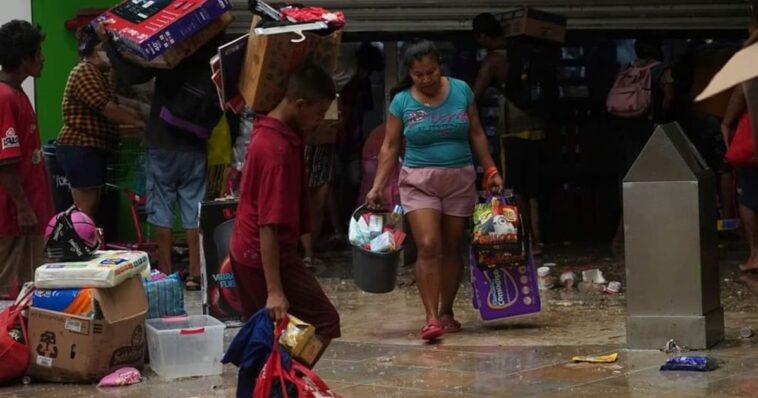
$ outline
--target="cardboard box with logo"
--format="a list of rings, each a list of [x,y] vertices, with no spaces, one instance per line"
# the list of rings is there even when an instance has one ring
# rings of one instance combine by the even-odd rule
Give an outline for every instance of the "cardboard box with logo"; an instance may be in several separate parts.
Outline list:
[[[93,23],[107,22],[106,29],[114,34],[123,47],[147,60],[153,60],[166,52],[171,48],[192,36],[232,8],[229,0],[125,0],[97,18]]]
[[[120,54],[125,58],[131,62],[145,67],[163,69],[172,69],[177,66],[180,62],[189,57],[215,37],[220,34],[230,25],[234,18],[231,12],[226,12],[192,36],[170,48],[154,59],[147,60],[136,54],[130,51],[120,48]]]
[[[144,322],[148,304],[140,277],[133,277],[115,288],[94,289],[92,293],[96,309],[94,317],[83,317],[31,307],[29,314],[28,339],[30,351],[29,375],[37,379],[58,382],[74,382],[98,380],[109,373],[123,367],[134,367],[139,369],[143,368],[146,342]]]
[[[298,25],[265,29],[255,29],[260,18],[254,18],[240,80],[239,89],[247,105],[256,112],[263,113],[269,112],[282,100],[290,74],[306,63],[312,63],[332,74],[337,64],[342,32],[339,30],[323,35],[309,31],[305,27]]]
[[[203,303],[203,313],[209,315],[228,324],[233,325],[241,323],[241,309],[237,294],[236,285],[228,255],[229,248],[238,202],[237,198],[224,200],[209,201],[201,203],[199,215],[200,221],[202,293]]]
[[[541,39],[558,43],[565,43],[566,35],[566,18],[562,16],[530,8],[524,8],[498,14],[506,37],[513,37],[524,36]]]

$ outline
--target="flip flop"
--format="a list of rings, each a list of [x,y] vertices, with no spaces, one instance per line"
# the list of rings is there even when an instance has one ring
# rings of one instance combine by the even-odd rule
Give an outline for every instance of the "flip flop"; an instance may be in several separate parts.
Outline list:
[[[443,329],[445,333],[458,333],[462,331],[462,326],[460,322],[454,319],[447,319],[449,320],[442,321],[441,324]]]
[[[754,268],[750,267],[751,268],[745,267],[745,264],[740,264],[738,267],[741,272],[746,273],[758,273],[758,268]]]
[[[185,289],[188,291],[197,291],[201,290],[200,278],[198,277],[187,277],[185,281]]]
[[[445,331],[444,330],[437,321],[431,321],[426,324],[420,331],[421,337],[423,340],[430,341],[435,340],[444,335]]]

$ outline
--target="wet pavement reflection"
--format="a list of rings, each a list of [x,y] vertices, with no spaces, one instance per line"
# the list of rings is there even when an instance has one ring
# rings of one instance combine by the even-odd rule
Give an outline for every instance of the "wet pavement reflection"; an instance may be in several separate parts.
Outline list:
[[[471,289],[465,280],[455,306],[456,315],[465,327],[462,333],[446,336],[437,344],[425,344],[416,336],[424,319],[410,266],[401,268],[398,289],[385,295],[364,294],[354,286],[350,278],[350,257],[345,251],[323,254],[324,264],[316,272],[341,314],[343,325],[343,338],[333,343],[315,369],[338,394],[346,398],[381,397],[401,397],[406,398],[567,396],[572,397],[608,396],[617,397],[758,397],[758,337],[740,338],[740,332],[746,329],[758,330],[758,274],[741,274],[737,269],[739,254],[723,259],[721,276],[722,300],[726,313],[726,341],[705,353],[718,361],[719,368],[707,373],[661,372],[658,368],[670,355],[655,351],[630,351],[625,349],[625,301],[623,288],[619,295],[560,288],[542,292],[543,310],[540,314],[521,318],[484,322],[471,306]],[[62,385],[37,382],[0,387],[0,398],[152,397],[235,397],[236,368],[227,365],[222,376],[165,381],[147,369],[145,382],[134,386],[107,390],[88,385]],[[568,269],[580,275],[582,270],[599,268],[607,280],[624,283],[624,264],[601,249],[582,247],[561,247],[546,251],[544,263],[554,263],[552,274],[556,277]],[[571,358],[576,355],[598,355],[612,352],[621,354],[615,363],[601,364],[572,363]],[[189,313],[200,313],[200,294],[188,292],[187,304]],[[227,329],[226,342],[233,337],[237,329]]]

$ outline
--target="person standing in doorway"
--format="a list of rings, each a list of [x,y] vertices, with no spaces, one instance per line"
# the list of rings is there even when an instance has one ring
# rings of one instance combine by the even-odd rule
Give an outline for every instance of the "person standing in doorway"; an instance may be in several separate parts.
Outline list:
[[[70,184],[74,203],[77,208],[94,220],[99,206],[102,190],[106,182],[106,164],[117,143],[119,130],[119,124],[144,127],[144,122],[140,114],[135,110],[118,104],[114,91],[106,74],[109,66],[96,50],[101,41],[90,25],[80,30],[79,62],[70,73],[63,97],[63,126],[57,139],[56,156]]]
[[[487,55],[482,63],[473,90],[477,103],[486,95],[493,95],[492,101],[499,104],[502,109],[499,124],[501,128],[498,133],[504,136],[505,172],[506,187],[512,188],[529,230],[533,254],[537,255],[541,254],[542,239],[540,225],[538,196],[540,188],[542,143],[545,137],[546,125],[543,108],[520,109],[507,98],[506,87],[514,81],[509,81],[513,75],[510,70],[506,39],[500,23],[493,14],[483,13],[473,19],[473,30],[479,45],[487,50]]]
[[[15,299],[23,283],[31,281],[34,269],[43,264],[44,230],[47,222],[53,215],[52,197],[48,177],[43,160],[40,135],[37,126],[37,118],[31,103],[21,87],[22,82],[31,77],[40,77],[44,62],[41,45],[45,37],[39,28],[25,21],[15,20],[0,26],[0,126],[0,299]]]

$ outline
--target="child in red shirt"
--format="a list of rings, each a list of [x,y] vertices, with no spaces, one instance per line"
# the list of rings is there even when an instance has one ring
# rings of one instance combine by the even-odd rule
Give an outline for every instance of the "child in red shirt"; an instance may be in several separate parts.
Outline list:
[[[327,344],[331,339],[340,337],[339,315],[321,288],[313,273],[306,268],[298,254],[299,237],[309,232],[309,219],[307,185],[304,164],[304,145],[302,132],[311,130],[322,120],[336,94],[334,83],[329,74],[316,66],[306,66],[290,77],[284,99],[266,116],[256,116],[242,178],[239,204],[230,247],[230,256],[244,318],[248,318],[265,306],[273,319],[280,320],[289,313],[315,326],[317,335]]]
[[[25,21],[15,20],[0,26],[0,98],[0,298],[15,299],[21,284],[32,280],[34,268],[43,262],[43,234],[46,224],[53,214],[50,186],[44,162],[36,115],[29,100],[20,86],[28,77],[40,77],[44,59],[40,48],[45,36],[38,28]]]

